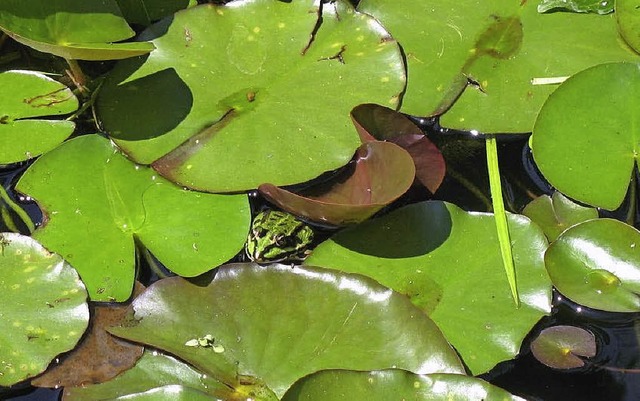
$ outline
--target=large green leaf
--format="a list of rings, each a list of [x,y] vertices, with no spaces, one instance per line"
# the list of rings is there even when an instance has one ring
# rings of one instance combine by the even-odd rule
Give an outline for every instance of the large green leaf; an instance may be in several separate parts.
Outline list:
[[[342,369],[373,370],[395,367],[419,373],[451,372],[460,373],[463,369],[456,355],[432,321],[405,298],[365,277],[317,268],[280,265],[261,266],[253,264],[238,264],[221,267],[208,287],[199,287],[177,277],[158,281],[133,302],[133,315],[123,325],[112,330],[114,334],[164,350],[190,363],[204,373],[226,383],[240,392],[249,388],[263,393],[262,399],[273,399],[268,395],[272,390],[279,398],[297,380],[313,372],[329,368]],[[218,346],[198,346],[198,340],[207,336]]]
[[[525,401],[521,398],[513,395],[480,379],[462,375],[444,374],[417,375],[401,370],[393,370],[366,372],[328,370],[313,374],[297,382],[284,397],[282,401],[382,401],[397,400],[432,401]]]
[[[548,244],[540,229],[523,216],[509,215],[509,226],[517,275],[517,282],[522,304],[519,309],[514,307],[508,283],[505,277],[493,216],[489,214],[467,213],[453,205],[442,202],[423,202],[404,207],[389,214],[343,231],[318,246],[305,263],[367,275],[397,291],[408,295],[412,302],[429,314],[460,354],[473,374],[485,372],[501,361],[511,358],[518,353],[521,342],[539,318],[550,312],[551,286],[544,267],[543,254]]]
[[[116,0],[127,22],[140,24],[145,26],[149,25],[153,22],[170,15],[177,11],[197,4],[196,0]]]
[[[0,164],[7,164],[32,158],[52,149],[73,133],[75,125],[72,121],[56,120],[29,119],[36,117],[69,114],[78,108],[78,100],[69,88],[58,82],[42,74],[30,71],[13,70],[0,73],[0,87],[2,91],[0,98]]]
[[[0,239],[0,386],[8,386],[33,376],[45,370],[54,357],[73,348],[80,339],[88,324],[89,312],[86,301],[87,293],[75,270],[58,255],[50,253],[32,238],[12,233],[2,233]]]
[[[127,25],[115,0],[84,0],[80,1],[70,0],[31,0],[27,2],[20,0],[3,0],[0,4],[0,29],[17,41],[42,52],[50,53],[67,59],[100,60],[120,59],[148,53],[153,49],[153,45],[141,42],[125,43],[115,43],[132,37],[136,33]]]
[[[595,64],[614,61],[637,60],[639,56],[632,52],[619,39],[614,15],[605,16],[565,13],[538,14],[536,1],[490,0],[462,0],[453,2],[449,0],[416,1],[408,0],[362,0],[358,9],[376,17],[401,44],[406,54],[408,74],[408,84],[401,111],[415,115],[439,114],[451,107],[440,119],[443,126],[466,130],[477,130],[488,133],[530,132],[537,114],[547,96],[555,89],[555,85],[541,85],[539,79],[566,77]]]
[[[592,205],[609,209],[616,209],[624,199],[640,149],[640,97],[640,63],[610,63],[596,66],[578,73],[563,83],[545,103],[536,121],[532,141],[533,154],[537,165],[544,176],[558,190],[575,199]]]
[[[227,386],[205,375],[186,364],[172,357],[153,351],[146,351],[135,367],[127,371],[110,381],[100,384],[65,388],[64,392],[63,401],[139,400],[146,396],[154,396],[153,401],[170,401],[181,400],[190,401],[194,398],[186,398],[183,394],[204,396],[206,400],[212,401],[220,399],[227,400],[230,392]],[[218,394],[218,397],[210,396],[205,394]],[[168,388],[174,391],[167,392]],[[240,397],[234,400],[241,401]]]
[[[344,0],[327,3],[303,0],[288,2],[271,0],[234,1],[224,6],[208,4],[177,12],[173,18],[151,26],[141,37],[152,41],[158,49],[146,58],[121,62],[105,82],[97,102],[99,115],[106,129],[116,142],[138,163],[151,164],[163,175],[187,187],[216,192],[252,189],[265,182],[281,185],[307,181],[325,171],[337,168],[347,163],[360,143],[349,119],[349,111],[360,102],[376,102],[396,107],[404,84],[404,68],[398,45],[372,17],[358,13]]]
[[[615,9],[620,34],[631,47],[637,51],[640,51],[640,8],[637,0],[616,0]]]
[[[545,261],[547,269],[555,287],[565,296],[578,303],[592,308],[618,312],[640,312],[640,233],[635,228],[613,219],[595,219],[573,226],[561,234],[545,253]]]
[[[159,177],[149,168],[136,165],[123,156],[105,139],[97,135],[88,135],[73,139],[41,157],[28,169],[18,183],[17,189],[35,199],[47,215],[44,225],[33,233],[48,248],[61,254],[79,271],[93,300],[126,300],[131,293],[134,281],[135,265],[134,238],[138,240],[175,273],[186,276],[196,276],[230,259],[243,247],[249,227],[250,215],[246,195],[215,195],[187,191]]]

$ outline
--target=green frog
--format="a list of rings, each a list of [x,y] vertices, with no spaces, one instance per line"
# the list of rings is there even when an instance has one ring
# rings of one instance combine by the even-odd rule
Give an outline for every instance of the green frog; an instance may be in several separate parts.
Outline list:
[[[258,213],[252,224],[245,248],[247,256],[256,263],[266,263],[279,262],[285,260],[302,260],[311,253],[308,248],[313,239],[313,230],[306,224],[299,220],[293,215],[285,212],[273,210],[265,210]]]

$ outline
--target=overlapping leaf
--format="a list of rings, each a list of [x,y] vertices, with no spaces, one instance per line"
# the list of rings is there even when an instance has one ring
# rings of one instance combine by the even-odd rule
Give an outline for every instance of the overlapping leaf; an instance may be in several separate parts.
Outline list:
[[[525,217],[509,215],[509,221],[518,285],[522,307],[514,308],[504,271],[492,214],[466,213],[454,205],[441,202],[423,202],[401,208],[384,216],[342,231],[316,248],[305,263],[366,275],[399,292],[408,295],[412,302],[429,314],[460,354],[472,373],[477,374],[487,371],[500,361],[510,359],[517,354],[522,340],[541,316],[550,312],[551,285],[544,268],[543,257],[547,242],[542,232]]]
[[[332,2],[255,0],[233,2],[225,6],[208,4],[178,12],[173,18],[151,26],[141,37],[151,40],[157,48],[148,58],[125,61],[119,64],[104,84],[98,100],[99,115],[110,135],[137,163],[152,164],[164,176],[187,187],[215,192],[235,191],[255,188],[265,182],[281,185],[303,182],[346,164],[359,144],[357,136],[350,126],[349,111],[360,102],[375,102],[396,107],[404,84],[404,68],[398,45],[372,17],[354,11],[346,0]]]
[[[528,217],[541,227],[550,242],[552,242],[566,229],[574,225],[591,219],[598,218],[598,211],[594,208],[585,207],[577,204],[566,197],[561,193],[556,191],[552,196],[544,195],[535,199],[526,206],[522,212],[522,214]]]
[[[251,222],[246,195],[215,195],[186,191],[159,177],[150,168],[138,166],[130,162],[105,139],[97,135],[88,135],[73,139],[38,159],[25,173],[16,188],[35,199],[47,215],[45,224],[32,234],[49,248],[63,255],[80,273],[93,300],[126,300],[132,292],[135,270],[135,239],[139,241],[170,269],[181,276],[196,276],[232,258],[242,247]]]

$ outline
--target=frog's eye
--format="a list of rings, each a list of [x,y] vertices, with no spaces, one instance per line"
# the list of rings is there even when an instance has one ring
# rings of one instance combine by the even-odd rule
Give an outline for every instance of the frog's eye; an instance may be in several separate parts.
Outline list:
[[[293,247],[297,245],[297,239],[294,237],[283,235],[278,235],[275,239],[274,244],[275,242],[276,246],[280,248],[284,248]]]

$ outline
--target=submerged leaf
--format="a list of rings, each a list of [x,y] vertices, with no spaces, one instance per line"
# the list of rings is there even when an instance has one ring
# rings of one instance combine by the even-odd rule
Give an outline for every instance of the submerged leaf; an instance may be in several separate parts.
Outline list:
[[[10,386],[44,371],[54,357],[73,348],[80,339],[88,324],[89,312],[86,301],[87,293],[75,270],[57,254],[50,253],[32,238],[12,233],[0,233],[0,315],[0,386]]]
[[[462,373],[463,369],[456,355],[431,320],[404,297],[362,276],[311,267],[293,267],[282,265],[261,266],[253,264],[237,264],[221,267],[208,287],[197,286],[177,277],[162,280],[149,287],[133,304],[133,314],[121,326],[112,329],[113,334],[170,352],[196,367],[209,376],[226,383],[240,392],[272,391],[280,398],[294,382],[310,373],[329,368],[367,370],[396,367],[419,373],[447,372]],[[224,347],[224,352],[217,352],[211,347],[191,347],[184,344],[191,339],[202,337],[209,333],[216,342]]]
[[[595,336],[590,332],[581,328],[570,326],[554,326],[545,329],[538,335],[531,345],[532,352],[536,359],[547,366],[558,369],[565,369],[578,368],[584,366],[584,360],[580,357],[592,357],[596,355],[596,343]]]

